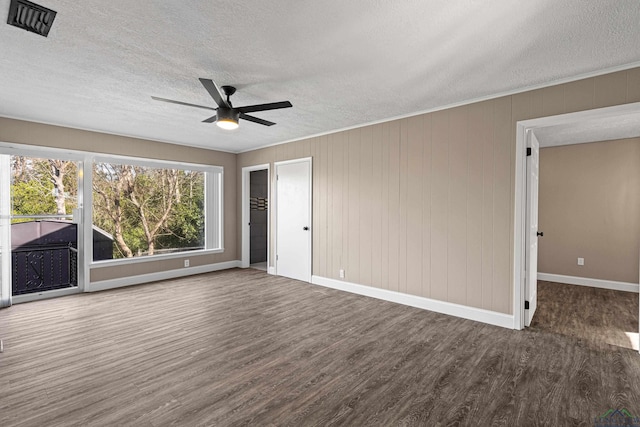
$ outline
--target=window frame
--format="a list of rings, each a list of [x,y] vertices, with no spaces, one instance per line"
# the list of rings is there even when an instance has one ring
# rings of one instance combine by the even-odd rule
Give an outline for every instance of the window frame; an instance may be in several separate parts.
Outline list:
[[[84,219],[89,225],[88,229],[92,231],[93,221],[93,168],[95,163],[111,163],[154,168],[177,169],[199,171],[204,173],[204,184],[205,206],[204,210],[205,230],[205,249],[192,250],[138,257],[94,261],[92,233],[88,232],[84,243],[87,254],[91,254],[89,261],[89,267],[103,267],[132,264],[203,255],[221,253],[225,252],[224,243],[224,167],[220,166],[196,164],[184,162],[160,160],[116,155],[90,155],[85,158],[84,179],[82,180],[84,187],[84,205],[89,208],[84,210]]]

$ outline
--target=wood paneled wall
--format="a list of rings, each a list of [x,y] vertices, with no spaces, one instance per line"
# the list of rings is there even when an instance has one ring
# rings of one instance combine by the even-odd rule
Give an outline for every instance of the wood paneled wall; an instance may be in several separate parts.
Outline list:
[[[516,121],[640,101],[640,69],[637,68],[440,111],[363,127],[244,153],[238,155],[238,174],[242,167],[309,156],[313,157],[313,274],[339,280],[339,269],[345,269],[346,281],[509,314],[513,308],[513,234]],[[271,261],[275,258],[271,241]]]

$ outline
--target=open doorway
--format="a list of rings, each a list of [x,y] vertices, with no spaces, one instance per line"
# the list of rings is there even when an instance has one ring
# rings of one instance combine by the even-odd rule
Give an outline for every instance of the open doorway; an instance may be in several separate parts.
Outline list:
[[[270,181],[269,164],[243,168],[242,179],[242,215],[243,219],[242,228],[242,268],[250,267],[265,271],[269,271],[270,196]]]
[[[638,282],[640,233],[638,228],[640,168],[640,140],[629,140],[640,135],[640,104],[628,104],[621,106],[518,122],[516,190],[516,282],[514,309],[516,330],[528,325],[531,320],[534,328],[554,328],[560,333],[574,336],[597,345],[606,344],[638,349]],[[541,151],[540,174],[541,188],[541,203],[547,205],[540,217],[540,231],[528,229],[532,223],[529,218],[537,218],[538,211],[533,211],[528,183],[530,173],[528,152],[532,141],[539,140]],[[539,262],[529,252],[530,234],[535,231],[539,237],[541,250]],[[626,276],[621,276],[620,255],[607,260],[607,251],[621,250],[626,256]],[[544,168],[556,160],[558,173],[556,177]],[[622,159],[634,165],[621,175]],[[568,181],[554,200],[548,193],[563,186],[563,181]],[[564,215],[563,221],[548,221],[555,208],[555,216]],[[609,226],[616,221],[625,222],[616,231]],[[620,151],[622,146],[626,146],[628,159]],[[620,248],[601,247],[619,244]],[[568,170],[573,162],[575,171]]]
[[[269,214],[268,193],[268,171],[264,169],[250,172],[250,216],[249,220],[250,224],[250,266],[267,272],[268,219]]]
[[[638,238],[640,234],[640,138],[629,138],[616,140],[547,147],[540,150],[539,224],[545,235],[539,239],[538,272],[538,308],[531,328],[580,338],[583,342],[598,346],[609,345],[638,350],[637,336],[638,314],[638,271],[639,267]]]

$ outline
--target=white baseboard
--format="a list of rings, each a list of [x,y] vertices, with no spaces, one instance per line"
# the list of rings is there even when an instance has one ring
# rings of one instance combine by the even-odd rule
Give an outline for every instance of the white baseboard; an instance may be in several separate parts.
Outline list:
[[[210,272],[240,267],[241,262],[240,260],[231,261],[186,268],[165,271],[161,272],[145,274],[108,280],[91,283],[86,288],[86,292],[92,292],[105,290],[134,285],[169,279]]]
[[[361,285],[337,280],[314,275],[312,278],[312,283],[318,285],[366,296],[427,310],[458,317],[502,327],[512,329],[514,328],[514,316],[501,313],[422,297],[410,295],[398,292]]]
[[[275,275],[276,273],[275,267],[273,267],[269,266],[268,269],[268,274]]]
[[[538,280],[576,285],[594,287],[622,291],[638,293],[639,291],[639,286],[637,283],[621,282],[572,276],[561,275],[557,274],[541,273],[539,272],[537,276]]]

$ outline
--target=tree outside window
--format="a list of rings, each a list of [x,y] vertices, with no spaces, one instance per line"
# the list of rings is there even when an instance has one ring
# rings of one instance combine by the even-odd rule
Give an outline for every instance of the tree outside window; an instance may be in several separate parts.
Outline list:
[[[173,168],[159,168],[102,162],[95,162],[93,169],[93,224],[112,234],[114,239],[114,258],[127,258],[201,249],[205,249],[205,209],[204,172]]]

